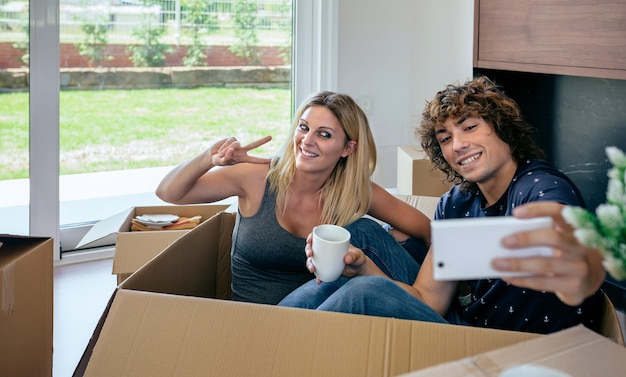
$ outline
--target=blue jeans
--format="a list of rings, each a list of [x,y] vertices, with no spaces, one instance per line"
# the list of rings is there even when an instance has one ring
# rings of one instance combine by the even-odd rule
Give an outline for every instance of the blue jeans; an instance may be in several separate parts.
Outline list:
[[[403,241],[399,241],[399,244],[416,260],[419,265],[423,264],[423,262],[428,251],[428,247],[423,239],[419,239],[412,237],[410,237]]]
[[[351,233],[351,244],[360,249],[388,276],[395,280],[411,285],[415,280],[420,267],[416,260],[411,256],[407,250],[403,247],[376,222],[367,218],[362,218],[344,227]]]
[[[442,323],[450,323],[420,300],[411,295],[391,280],[378,276],[361,276],[350,278],[342,277],[338,281],[318,285],[315,280],[309,281],[285,297],[278,305],[285,306],[347,313],[358,314]]]
[[[387,298],[384,290],[388,287],[367,287],[362,284],[370,282],[371,277],[362,277],[350,278],[342,276],[335,281],[318,284],[315,279],[306,283],[283,299],[278,305],[285,306],[378,315],[387,305]],[[370,219],[360,219],[345,227],[351,232],[351,243],[362,250],[385,274],[393,279],[410,285],[414,282],[420,267],[413,257],[390,235],[377,223]],[[374,285],[379,283],[394,286],[407,296],[412,297],[393,282],[383,278],[371,280]],[[380,305],[364,305],[365,300],[370,302],[370,298]],[[365,307],[356,308],[356,302],[361,302]],[[369,313],[369,309],[375,312]]]

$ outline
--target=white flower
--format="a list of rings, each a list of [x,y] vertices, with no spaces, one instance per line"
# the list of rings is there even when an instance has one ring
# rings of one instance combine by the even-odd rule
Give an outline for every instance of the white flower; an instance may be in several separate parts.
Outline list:
[[[605,148],[605,151],[608,158],[612,165],[619,168],[626,168],[626,156],[621,150],[616,147],[612,146],[610,146]]]
[[[617,249],[617,257],[622,260],[622,261],[626,266],[626,243],[620,243]]]
[[[607,233],[612,237],[619,238],[621,231],[625,228],[624,217],[623,217],[619,207],[617,205],[605,204],[600,204],[596,209],[596,215],[599,221],[603,228],[603,233]]]
[[[574,235],[579,242],[589,247],[594,248],[601,248],[604,244],[602,236],[593,228],[578,228],[574,231]]]
[[[567,223],[575,227],[579,225],[577,221],[576,210],[580,207],[570,206],[566,206],[562,208],[561,214]]]
[[[607,197],[607,202],[612,203],[619,205],[626,206],[626,195],[624,189],[624,184],[619,180],[614,178],[609,175],[610,178],[608,183],[606,195]]]
[[[610,275],[619,280],[626,280],[626,155],[616,147],[606,147],[606,154],[613,167],[607,173],[609,180],[606,193],[607,203],[599,205],[594,214],[583,208],[571,206],[565,206],[562,211],[562,215],[566,222],[574,227],[574,235],[578,241],[589,247],[599,249],[603,255],[603,265]]]
[[[605,255],[603,260],[603,264],[604,268],[608,271],[610,275],[619,280],[623,280],[626,279],[626,268],[623,261],[615,258],[611,255]]]
[[[612,168],[607,171],[607,176],[612,180],[619,181],[617,182],[623,181],[625,180],[623,175],[621,175],[625,172],[621,172],[619,169],[615,168]]]
[[[580,207],[572,206],[566,206],[562,209],[561,213],[566,222],[571,225],[575,228],[593,228],[593,215],[589,213],[586,209]]]

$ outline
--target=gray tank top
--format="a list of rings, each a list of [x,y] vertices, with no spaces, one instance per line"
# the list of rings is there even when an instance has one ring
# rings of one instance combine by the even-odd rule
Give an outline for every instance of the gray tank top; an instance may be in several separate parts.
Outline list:
[[[265,192],[258,212],[250,217],[245,217],[238,213],[232,237],[231,261],[232,265],[232,300],[269,304],[276,304],[288,294],[304,283],[314,278],[313,274],[308,271],[305,266],[306,260],[304,249],[306,240],[290,233],[280,226],[276,217],[276,194],[269,189],[269,182],[266,182]]]

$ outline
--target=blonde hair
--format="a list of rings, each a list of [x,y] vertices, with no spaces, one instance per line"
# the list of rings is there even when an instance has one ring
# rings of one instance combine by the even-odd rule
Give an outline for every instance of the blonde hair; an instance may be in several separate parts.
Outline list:
[[[310,97],[298,110],[291,128],[292,136],[296,129],[304,112],[311,106],[323,106],[331,111],[338,120],[346,135],[346,144],[350,141],[357,141],[356,150],[351,154],[340,159],[322,188],[320,200],[323,205],[320,223],[328,223],[343,226],[353,222],[366,214],[370,206],[372,194],[370,180],[376,166],[376,147],[366,115],[354,100],[348,95],[327,91],[323,91]],[[276,193],[277,208],[281,208],[285,212],[289,194],[289,186],[295,174],[295,151],[292,137],[282,147],[280,157],[272,163],[268,175],[271,190]]]

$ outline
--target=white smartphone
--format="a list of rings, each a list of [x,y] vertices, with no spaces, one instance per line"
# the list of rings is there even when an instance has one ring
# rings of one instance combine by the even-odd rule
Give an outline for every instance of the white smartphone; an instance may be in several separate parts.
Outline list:
[[[506,236],[522,231],[552,227],[552,218],[546,217],[527,219],[520,219],[510,216],[500,217],[468,218],[435,220],[431,221],[432,237],[432,247],[434,266],[434,279],[439,280],[459,280],[493,278],[509,276],[521,276],[525,273],[513,272],[501,272],[494,269],[491,265],[492,260],[497,257],[510,257],[551,256],[553,252],[551,247],[533,247],[517,249],[507,249],[502,246],[501,241]]]

